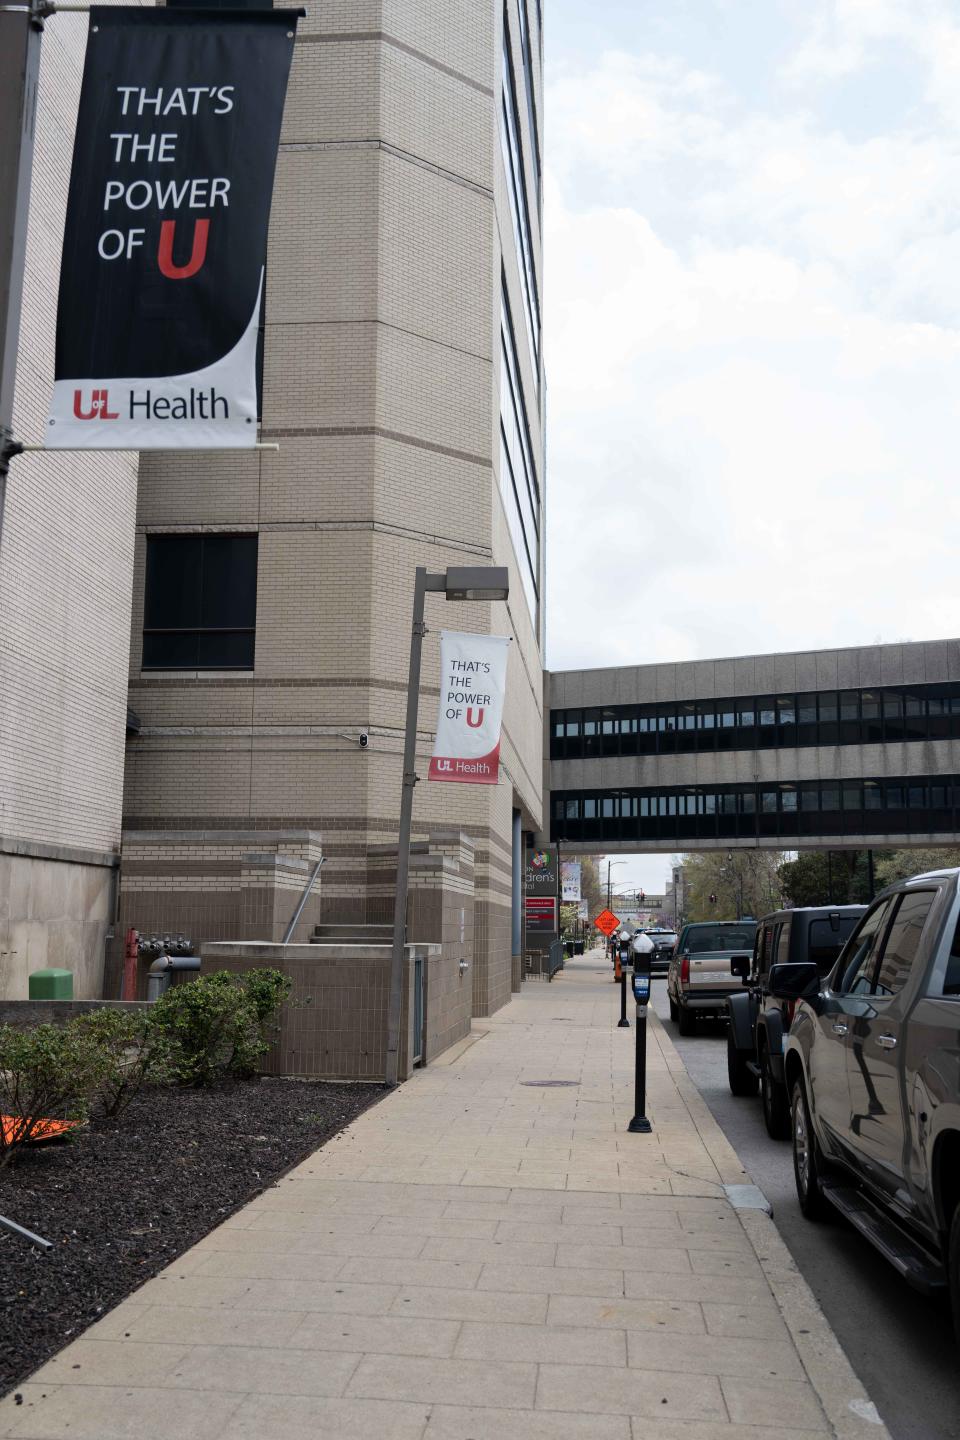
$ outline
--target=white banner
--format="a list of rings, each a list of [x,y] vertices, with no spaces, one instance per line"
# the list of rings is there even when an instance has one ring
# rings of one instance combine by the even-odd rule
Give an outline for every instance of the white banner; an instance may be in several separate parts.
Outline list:
[[[563,902],[579,902],[581,898],[581,863],[574,861],[561,862],[561,897]]]
[[[500,740],[509,637],[441,631],[440,690],[436,738],[428,776],[430,780],[460,783],[496,784],[498,780]]]

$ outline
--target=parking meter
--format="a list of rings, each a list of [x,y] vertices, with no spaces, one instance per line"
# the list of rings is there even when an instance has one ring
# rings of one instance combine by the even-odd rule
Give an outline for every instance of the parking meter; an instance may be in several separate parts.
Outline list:
[[[637,1008],[635,1071],[635,1114],[628,1127],[631,1133],[651,1133],[652,1126],[645,1114],[645,1089],[647,1008],[651,991],[651,957],[653,949],[651,944],[649,948],[635,949],[633,959],[632,989]]]

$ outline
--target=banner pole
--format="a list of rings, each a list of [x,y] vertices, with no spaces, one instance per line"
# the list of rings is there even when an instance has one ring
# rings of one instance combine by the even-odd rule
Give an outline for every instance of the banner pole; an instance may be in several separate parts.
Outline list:
[[[23,448],[13,438],[13,405],[25,266],[26,240],[35,135],[35,123],[43,18],[42,7],[25,6],[0,12],[0,134],[8,138],[0,150],[0,547],[2,543],[5,492],[10,462]]]

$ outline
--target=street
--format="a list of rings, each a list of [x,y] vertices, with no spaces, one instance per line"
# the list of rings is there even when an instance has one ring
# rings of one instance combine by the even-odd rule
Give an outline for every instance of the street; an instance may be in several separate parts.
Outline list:
[[[684,1039],[670,1020],[665,979],[654,980],[653,1003],[692,1078],[746,1169],[772,1204],[776,1226],[895,1440],[949,1440],[960,1435],[960,1366],[948,1306],[928,1302],[911,1290],[861,1236],[843,1221],[817,1225],[803,1219],[796,1200],[790,1143],[770,1140],[765,1130],[759,1099],[732,1097],[727,1078],[724,1024],[702,1020],[696,1035]]]

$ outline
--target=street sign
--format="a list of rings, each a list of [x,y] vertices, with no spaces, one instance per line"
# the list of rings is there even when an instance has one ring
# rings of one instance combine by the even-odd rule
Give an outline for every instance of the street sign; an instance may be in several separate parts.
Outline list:
[[[594,925],[605,935],[609,937],[620,925],[620,919],[607,908],[594,920]]]
[[[527,896],[525,900],[526,926],[528,934],[546,934],[555,935],[557,931],[557,922],[556,897],[533,897]]]

